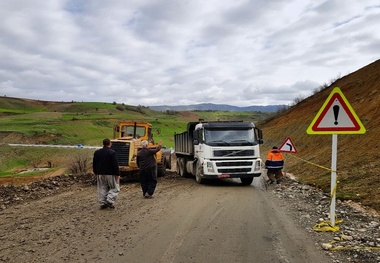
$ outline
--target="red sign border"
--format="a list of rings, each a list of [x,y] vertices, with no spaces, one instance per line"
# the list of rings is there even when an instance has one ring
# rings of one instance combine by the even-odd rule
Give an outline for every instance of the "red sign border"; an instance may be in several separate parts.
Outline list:
[[[326,106],[319,116],[319,118],[317,119],[312,127],[313,132],[314,131],[359,131],[361,128],[359,124],[355,118],[340,94],[335,92]],[[332,127],[318,128],[318,126],[325,116],[327,112],[328,111],[335,100],[336,99],[338,99],[348,116],[354,125],[354,127],[335,127],[337,128]]]
[[[279,151],[282,152],[294,153],[298,153],[297,149],[296,149],[295,145],[290,137],[287,137],[280,147],[279,146]],[[286,151],[280,149],[285,145],[285,144],[288,140],[290,141],[293,147],[294,151]]]

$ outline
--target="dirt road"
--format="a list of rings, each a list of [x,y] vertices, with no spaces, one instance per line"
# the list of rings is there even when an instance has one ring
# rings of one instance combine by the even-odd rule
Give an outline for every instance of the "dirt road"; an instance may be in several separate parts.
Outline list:
[[[274,197],[272,191],[265,191],[262,187],[261,178],[256,178],[253,185],[247,187],[232,181],[198,185],[194,180],[175,177],[160,178],[157,190],[153,199],[143,199],[138,183],[123,183],[115,210],[100,210],[97,203],[95,186],[78,187],[66,192],[23,204],[12,206],[0,212],[0,261],[7,262],[166,262],[291,262],[333,262],[324,251],[311,240],[306,231],[298,228],[286,212],[285,203]]]

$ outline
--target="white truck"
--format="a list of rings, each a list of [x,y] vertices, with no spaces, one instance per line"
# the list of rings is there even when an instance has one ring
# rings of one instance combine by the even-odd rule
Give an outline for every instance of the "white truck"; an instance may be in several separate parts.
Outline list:
[[[263,144],[262,131],[256,127],[252,122],[232,121],[224,121],[206,122],[200,121],[198,122],[189,122],[186,131],[178,134],[174,134],[175,149],[177,173],[183,177],[195,176],[196,181],[201,184],[208,179],[231,178],[240,178],[242,184],[246,185],[250,185],[255,177],[260,176],[262,163],[260,156],[259,144]]]

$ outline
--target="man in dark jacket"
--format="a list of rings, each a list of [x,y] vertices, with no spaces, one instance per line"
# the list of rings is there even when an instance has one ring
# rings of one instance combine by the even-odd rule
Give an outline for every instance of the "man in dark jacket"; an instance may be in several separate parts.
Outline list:
[[[140,180],[144,198],[152,198],[157,184],[157,165],[155,157],[156,153],[161,150],[162,146],[162,141],[159,141],[159,146],[156,148],[147,148],[148,141],[144,140],[142,143],[142,148],[137,154],[137,164],[140,170]]]
[[[103,140],[103,148],[99,149],[94,152],[93,161],[93,171],[97,178],[97,183],[100,206],[101,205],[100,209],[111,208],[115,208],[114,204],[116,200],[118,194],[120,190],[120,186],[119,181],[120,181],[118,160],[115,151],[111,149],[112,142],[107,138]]]

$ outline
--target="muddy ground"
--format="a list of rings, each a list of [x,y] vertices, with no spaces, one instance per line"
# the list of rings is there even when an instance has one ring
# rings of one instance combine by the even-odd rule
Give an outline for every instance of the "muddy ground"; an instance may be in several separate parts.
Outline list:
[[[81,176],[65,175],[45,178],[35,182],[16,186],[0,186],[0,262],[254,262],[319,262],[380,262],[380,233],[379,218],[376,213],[351,202],[337,202],[337,217],[343,219],[338,232],[317,232],[311,228],[329,217],[329,197],[313,187],[300,184],[288,177],[281,186],[265,186],[263,178],[256,178],[251,186],[246,187],[233,180],[212,182],[205,185],[197,185],[193,179],[181,178],[171,171],[167,176],[159,178],[158,187],[154,198],[149,200],[142,198],[139,182],[123,181],[115,210],[99,210],[96,198],[95,178],[90,174]]]

